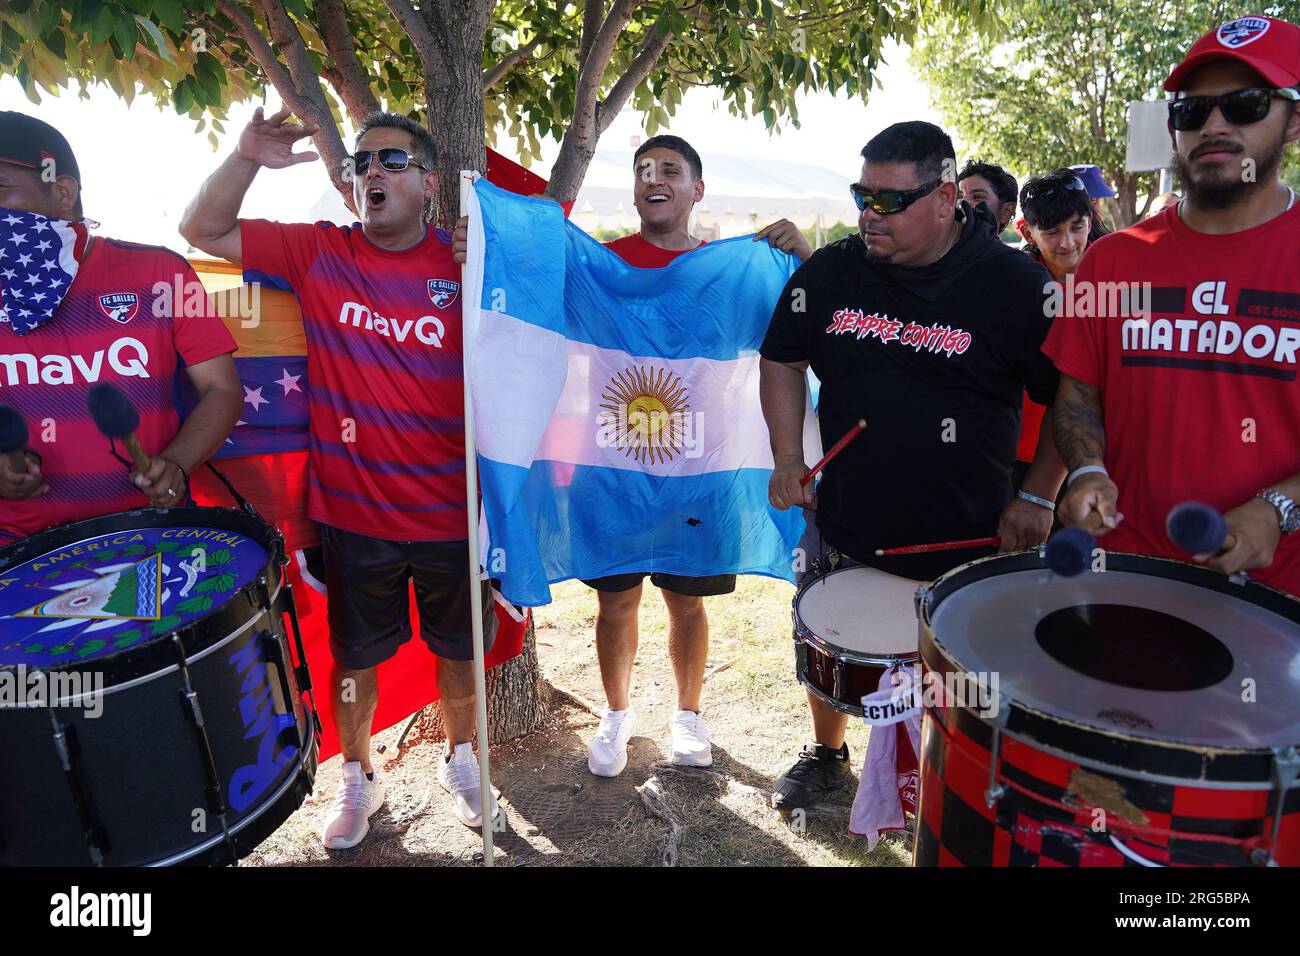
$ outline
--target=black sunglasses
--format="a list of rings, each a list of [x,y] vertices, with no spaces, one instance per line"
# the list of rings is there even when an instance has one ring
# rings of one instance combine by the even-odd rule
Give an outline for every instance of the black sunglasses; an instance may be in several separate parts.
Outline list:
[[[381,148],[377,151],[365,150],[359,150],[350,157],[353,164],[353,171],[358,175],[365,173],[373,158],[377,158],[382,168],[391,171],[401,171],[407,169],[408,165],[413,165],[427,172],[428,168],[417,161],[403,148]]]
[[[861,211],[868,207],[879,215],[888,215],[901,212],[936,188],[944,179],[940,177],[911,189],[901,190],[886,190],[870,191],[860,184],[852,183],[849,187],[857,208]]]
[[[1252,87],[1216,96],[1200,95],[1188,96],[1168,102],[1168,113],[1173,129],[1180,131],[1194,131],[1204,126],[1215,106],[1219,107],[1225,120],[1232,125],[1248,125],[1262,120],[1269,112],[1272,97],[1276,96],[1293,101],[1300,101],[1300,92],[1293,88],[1270,88]]]
[[[1032,201],[1057,190],[1078,191],[1086,192],[1086,188],[1082,181],[1077,177],[1072,176],[1068,178],[1061,176],[1056,177],[1043,177],[1026,185],[1023,191],[1022,201]]]

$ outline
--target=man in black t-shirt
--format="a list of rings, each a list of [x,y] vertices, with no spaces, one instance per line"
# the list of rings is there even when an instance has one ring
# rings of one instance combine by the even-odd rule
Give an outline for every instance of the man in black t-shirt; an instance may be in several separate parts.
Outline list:
[[[958,202],[951,139],[932,123],[910,122],[892,125],[866,144],[861,180],[850,188],[861,211],[859,233],[819,249],[791,278],[774,312],[761,353],[761,395],[775,462],[769,498],[780,509],[803,504],[810,519],[800,554],[804,579],[832,568],[862,564],[923,582],[992,550],[955,550],[896,557],[875,557],[875,549],[1000,535],[1002,551],[1038,546],[1051,530],[1054,499],[1066,472],[1047,429],[1020,494],[1013,496],[1011,483],[1023,392],[1049,405],[1058,383],[1054,367],[1039,349],[1050,325],[1046,272],[1028,257],[1001,243],[987,209]],[[844,735],[848,717],[809,692],[815,739],[777,784],[772,805],[785,810],[808,806],[847,781],[849,770]],[[816,491],[798,485],[808,466],[803,457],[804,374],[809,365],[821,381],[819,416],[823,443],[829,446],[862,418],[868,426],[824,471]],[[862,620],[867,627],[874,609],[862,606]]]

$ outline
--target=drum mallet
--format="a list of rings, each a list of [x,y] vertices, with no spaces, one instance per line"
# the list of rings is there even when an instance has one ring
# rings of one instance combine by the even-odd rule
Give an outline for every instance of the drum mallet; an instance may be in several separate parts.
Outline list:
[[[1187,501],[1173,507],[1167,515],[1166,530],[1169,537],[1175,544],[1195,555],[1220,553],[1235,547],[1236,537],[1229,532],[1224,518],[1212,505],[1197,501]]]
[[[805,486],[819,473],[859,434],[866,428],[866,419],[859,419],[857,423],[846,432],[830,449],[799,481],[801,486]]]
[[[1062,529],[1049,537],[1043,549],[1043,556],[1050,570],[1057,575],[1063,577],[1075,577],[1088,568],[1096,543],[1095,537],[1083,527],[1071,526]]]
[[[29,435],[27,426],[21,414],[11,406],[0,404],[0,453],[8,458],[11,470],[19,475],[29,472],[25,452]]]
[[[135,432],[140,423],[139,414],[124,393],[111,384],[101,383],[91,387],[87,401],[88,410],[98,429],[108,437],[121,440],[134,461],[137,472],[143,474],[149,470],[152,461],[143,449]]]

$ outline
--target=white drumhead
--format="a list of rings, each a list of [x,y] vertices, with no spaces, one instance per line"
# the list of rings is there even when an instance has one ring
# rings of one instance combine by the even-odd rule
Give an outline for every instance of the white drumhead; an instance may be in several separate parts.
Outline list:
[[[1249,749],[1300,744],[1300,626],[1238,597],[1175,580],[1113,569],[1064,579],[1044,570],[1025,570],[991,576],[962,587],[945,597],[931,615],[932,634],[963,670],[997,673],[1002,695],[1050,715],[1145,738],[1211,746]],[[1194,653],[1158,655],[1144,664],[1135,663],[1158,647],[1196,647]],[[1062,663],[1061,656],[1093,660],[1079,668]],[[1051,630],[1044,622],[1076,621],[1072,628]],[[1120,683],[1088,674],[1107,670]],[[1162,682],[1189,686],[1151,689]]]
[[[798,598],[796,612],[801,623],[818,637],[834,645],[866,654],[895,655],[916,653],[918,645],[918,628],[913,599],[920,582],[888,574],[872,568],[852,567],[832,572],[807,587]]]

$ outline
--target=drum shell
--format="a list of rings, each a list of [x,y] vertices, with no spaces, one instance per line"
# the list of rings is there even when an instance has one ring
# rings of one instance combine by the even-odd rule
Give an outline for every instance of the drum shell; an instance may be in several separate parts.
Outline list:
[[[916,663],[917,655],[870,657],[825,643],[804,631],[803,637],[797,637],[795,643],[796,677],[810,692],[838,711],[859,717],[863,716],[862,697],[877,692],[881,680],[888,669]],[[796,620],[796,634],[800,626]]]
[[[1006,734],[999,735],[998,782],[1003,790],[991,807],[985,795],[989,782],[991,732],[987,724],[964,709],[927,709],[923,719],[921,773],[913,863],[918,866],[1138,866],[1113,844],[1111,835],[1144,859],[1165,866],[1249,866],[1265,862],[1251,850],[1262,849],[1271,830],[1277,799],[1273,788],[1180,783],[1140,779],[1130,773],[1086,765]],[[1279,865],[1300,866],[1300,787],[1287,790],[1274,858]],[[1200,836],[1227,837],[1243,843],[1196,839]],[[1092,829],[1099,818],[1107,821],[1105,833]],[[1094,815],[1094,805],[1106,811],[1104,819]],[[1095,803],[1098,793],[1112,795]]]
[[[44,533],[0,552],[0,566],[8,567],[30,559],[49,540],[56,546],[116,530],[115,523],[151,526],[188,523],[234,531],[259,542],[268,554],[258,578],[232,594],[228,600],[173,633],[107,656],[42,669],[48,676],[77,671],[102,677],[97,702],[53,701],[53,705],[0,708],[0,865],[135,865],[228,863],[252,850],[296,809],[311,790],[317,759],[315,714],[304,701],[295,673],[286,620],[293,598],[281,579],[278,535],[255,517],[228,509],[193,508],[104,516]],[[71,775],[65,769],[55,735],[56,720],[65,735]],[[87,818],[103,857],[97,861],[85,835]],[[194,693],[199,720],[186,693],[186,674]],[[208,763],[209,749],[219,787],[214,790]]]
[[[862,698],[877,691],[886,671],[914,664],[918,661],[918,653],[867,653],[843,647],[818,634],[805,624],[799,614],[799,600],[806,590],[817,585],[822,577],[807,580],[798,590],[792,602],[793,635],[795,644],[795,672],[797,680],[812,694],[837,711],[859,717],[863,717]],[[857,569],[852,567],[828,572],[834,574]]]
[[[1145,859],[1160,865],[1254,865],[1265,861],[1280,794],[1274,779],[1276,753],[1269,749],[1212,748],[1152,739],[1088,726],[1030,708],[1007,697],[1000,701],[997,772],[990,780],[995,721],[955,702],[936,702],[927,695],[922,738],[922,766],[914,865],[1033,865],[1082,866],[1140,865],[1117,849],[1111,836]],[[931,627],[931,614],[947,592],[1004,568],[1010,571],[1038,567],[1041,556],[1030,552],[982,559],[949,572],[924,593],[919,601],[922,682],[964,671],[946,650]],[[1226,592],[1239,586],[1208,570],[1141,556],[1107,553],[1109,568],[1196,579],[1196,583]],[[1284,792],[1273,862],[1300,866],[1300,787],[1293,782]],[[1246,587],[1258,602],[1296,621],[1300,606],[1288,596],[1251,582]],[[1105,811],[1106,831],[1093,830],[1096,808]]]
[[[106,836],[105,865],[229,862],[219,815],[210,798],[206,763],[179,668],[173,665],[145,678],[106,689],[96,718],[80,707],[55,707],[59,720],[66,723],[73,757],[91,815]],[[243,595],[246,624],[224,640],[187,659],[190,681],[196,693],[226,807],[226,824],[235,837],[235,857],[247,853],[296,808],[310,791],[316,763],[314,724],[299,698],[282,618],[288,594],[283,591],[269,614]],[[6,782],[0,789],[0,865],[85,865],[92,862],[74,797],[55,746],[49,712],[42,707],[4,711],[0,758]]]

